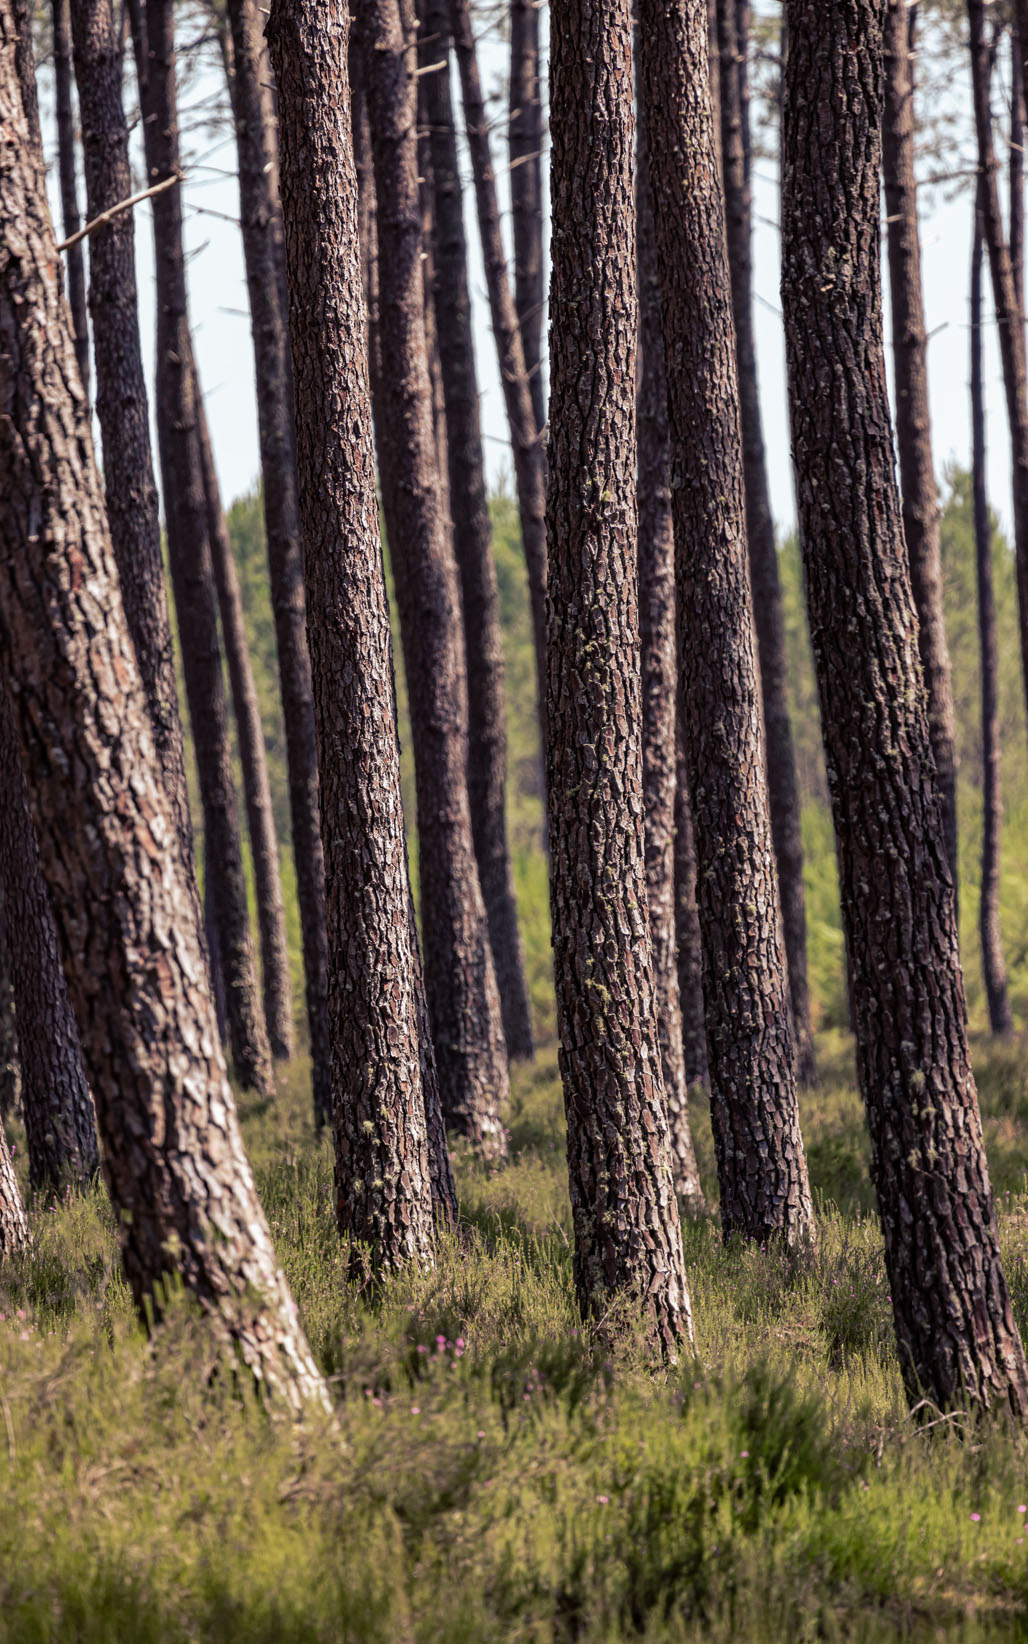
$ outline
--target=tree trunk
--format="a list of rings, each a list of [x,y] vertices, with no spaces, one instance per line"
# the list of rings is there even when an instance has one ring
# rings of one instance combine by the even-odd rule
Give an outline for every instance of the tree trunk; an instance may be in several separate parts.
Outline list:
[[[695,842],[683,738],[680,723],[676,740],[675,840],[675,925],[685,1078],[688,1089],[709,1086],[709,1077],[702,978],[703,963],[702,940],[697,902],[697,868]],[[679,703],[678,717],[681,722],[682,711]]]
[[[658,1033],[663,1079],[668,1108],[676,1192],[696,1209],[703,1205],[689,1123],[676,933],[675,843],[677,672],[674,542],[668,475],[670,464],[666,376],[644,110],[637,100],[636,241],[639,292],[638,495],[638,575],[642,702],[642,760],[645,813],[645,861]]]
[[[29,1232],[21,1197],[2,1123],[0,1123],[0,1261],[5,1260],[25,1249],[29,1242]],[[28,131],[27,122],[24,130]]]
[[[769,814],[746,544],[743,473],[730,284],[710,93],[705,0],[640,0],[640,37],[667,365],[684,736],[698,860],[698,904],[703,943],[703,980],[713,1122],[724,1232],[800,1244],[813,1234],[812,1209],[799,1123],[792,1014]]]
[[[228,0],[234,68],[231,85],[238,155],[241,223],[254,350],[266,539],[285,733],[292,836],[304,960],[315,1113],[320,1123],[331,1118],[331,1052],[327,997],[328,954],[325,921],[325,871],[320,822],[317,747],[310,659],[307,645],[302,553],[297,490],[293,395],[287,326],[288,303],[279,191],[276,122],[261,12],[253,0]]]
[[[910,1402],[1009,1408],[1022,1418],[1028,1413],[1028,1373],[1005,1285],[967,1038],[954,906],[917,645],[917,621],[905,550],[886,389],[880,274],[879,196],[883,102],[882,0],[788,0],[782,293],[802,547],[837,847],[860,1087],[865,1100],[902,1373]]]
[[[20,1067],[14,999],[12,983],[10,942],[7,925],[7,915],[0,886],[0,1124],[18,1109],[20,1101]]]
[[[467,697],[456,568],[447,543],[439,502],[424,325],[413,62],[397,0],[368,0],[359,7],[361,49],[376,183],[379,287],[378,380],[373,382],[376,432],[386,528],[395,576],[408,684],[415,767],[426,988],[446,1123],[466,1134],[485,1157],[499,1158],[507,1152],[502,1116],[508,1095],[508,1075],[497,986],[473,844],[467,784]]]
[[[93,1103],[87,1082],[78,1032],[65,981],[49,897],[44,883],[12,707],[4,687],[0,699],[0,886],[8,928],[16,932],[10,955],[16,1015],[19,1024],[23,1114],[25,1123],[30,1183],[35,1190],[49,1194],[61,1192],[67,1186],[86,1187],[99,1169]]]
[[[56,253],[40,167],[34,162],[15,77],[11,0],[0,0],[0,123],[12,139],[0,145],[0,221],[19,226],[0,263],[0,464],[9,480],[8,505],[0,514],[0,667],[13,696],[44,871],[103,1138],[104,1165],[134,1299],[149,1318],[161,1316],[169,1273],[178,1273],[229,1349],[229,1367],[245,1363],[256,1379],[291,1407],[328,1403],[325,1387],[308,1348],[254,1188],[218,1043],[194,898],[186,884],[167,797],[160,779],[147,706],[122,605],[82,395],[68,391],[77,378],[69,315],[52,279]]]
[[[719,94],[722,165],[725,193],[725,218],[736,343],[745,499],[745,519],[766,743],[768,797],[796,1040],[797,1070],[802,1085],[816,1083],[816,1064],[807,973],[806,926],[801,807],[788,699],[788,672],[782,592],[768,482],[758,383],[752,283],[752,206],[749,176],[748,7],[735,0],[717,0],[720,77]]]
[[[326,872],[330,1019],[332,1031],[337,1214],[341,1230],[369,1246],[375,1271],[433,1259],[432,1198],[418,1028],[415,963],[394,705],[391,642],[376,498],[347,60],[349,16],[346,0],[275,0],[267,32],[279,90],[283,209],[290,298],[289,318],[296,391],[297,442],[310,645],[322,780],[321,796]]]
[[[543,177],[542,168],[543,122],[539,69],[539,29],[541,0],[511,0],[508,146],[515,287],[515,306],[522,342],[525,368],[528,373],[535,426],[538,431],[545,429],[546,419],[542,372],[542,330],[545,299],[543,245]]]
[[[126,615],[146,693],[163,781],[170,799],[187,875],[193,875],[193,839],[187,792],[184,747],[168,608],[138,316],[133,212],[125,211],[90,238],[89,291],[96,373],[96,408],[101,428],[107,513]],[[123,53],[110,0],[72,0],[72,24],[82,130],[87,209],[91,220],[129,196],[133,190],[122,91]]]
[[[265,739],[245,628],[241,594],[232,545],[222,505],[201,387],[194,358],[192,362],[198,443],[212,563],[236,724],[255,884],[262,973],[264,1013],[272,1055],[287,1061],[295,1051],[289,961],[277,837],[272,808]]]
[[[1009,219],[1009,238],[1011,261],[1022,324],[1024,320],[1024,134],[1025,106],[1024,89],[1019,70],[1021,48],[1018,29],[1012,25],[1010,35],[1011,57],[1011,120],[1008,167]]]
[[[34,0],[13,0],[13,21],[15,32],[15,61],[23,108],[30,140],[42,157],[42,139],[39,116],[33,38]]]
[[[979,922],[983,970],[990,1029],[995,1036],[1008,1036],[1013,1026],[1007,988],[1007,975],[1002,945],[999,901],[1002,822],[1001,757],[998,688],[998,651],[992,569],[992,534],[986,490],[986,435],[982,351],[982,289],[983,232],[981,211],[976,204],[971,270],[970,307],[970,369],[972,440],[972,488],[975,542],[980,672],[983,822]]]
[[[946,846],[955,895],[957,888],[957,816],[955,720],[950,662],[944,623],[939,504],[933,463],[914,154],[914,91],[910,44],[911,15],[905,0],[887,0],[884,21],[885,63],[885,111],[881,134],[891,301],[896,433],[904,534],[919,625],[919,646],[927,697],[930,736],[937,769]]]
[[[639,665],[635,382],[637,314],[634,205],[630,1],[553,0],[551,70],[551,182],[555,226],[551,294],[551,444],[548,506],[548,777],[554,965],[575,1249],[575,1283],[583,1315],[601,1320],[620,1296],[640,1307],[649,1343],[671,1357],[691,1331],[658,1033],[647,903],[644,821],[641,678]]]
[[[232,1058],[241,1085],[267,1092],[273,1087],[271,1060],[259,994],[255,954],[250,929],[233,774],[197,424],[198,415],[188,317],[180,190],[174,187],[153,198],[157,295],[157,420],[171,572],[197,766],[227,1002]],[[149,180],[158,182],[179,170],[173,0],[148,0],[144,41],[138,6],[133,21]]]
[[[58,166],[64,239],[77,234],[80,227],[76,175],[71,28],[69,0],[52,0],[52,12]],[[75,351],[83,391],[88,402],[90,383],[90,362],[83,244],[80,242],[62,254],[66,260],[68,295],[75,335]]]
[[[425,54],[432,68],[441,58],[445,67],[427,74],[421,84],[429,128],[434,192],[435,312],[445,405],[450,504],[455,550],[461,585],[467,665],[469,712],[468,788],[475,848],[497,975],[508,1055],[529,1060],[534,1050],[506,824],[506,735],[503,646],[483,455],[461,191],[449,72],[449,29],[447,0],[427,0],[424,10]]]

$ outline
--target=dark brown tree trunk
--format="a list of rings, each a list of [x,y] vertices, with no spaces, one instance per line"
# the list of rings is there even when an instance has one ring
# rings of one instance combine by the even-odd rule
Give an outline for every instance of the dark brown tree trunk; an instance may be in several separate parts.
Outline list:
[[[279,90],[283,210],[290,299],[289,318],[296,391],[297,439],[310,649],[321,762],[328,929],[330,1022],[332,1029],[337,1215],[342,1230],[369,1247],[375,1271],[433,1259],[432,1196],[418,1028],[415,962],[396,730],[389,617],[378,523],[347,60],[349,13],[345,0],[275,0],[267,32]]]
[[[679,1196],[699,1209],[702,1199],[689,1122],[677,951],[675,864],[675,802],[677,782],[677,669],[674,543],[669,483],[670,453],[666,395],[667,389],[644,111],[639,99],[636,141],[636,239],[639,303],[638,478],[638,580],[642,702],[642,760],[645,813],[645,861],[659,1048],[670,1126],[675,1186]]]
[[[500,224],[500,215],[489,141],[489,121],[482,92],[468,0],[450,0],[450,22],[461,82],[466,136],[472,165],[478,222],[493,334],[497,350],[504,401],[511,440],[520,523],[527,567],[536,654],[540,720],[545,744],[546,684],[546,462],[540,427],[537,423],[516,306],[511,288]]]
[[[1011,260],[1022,323],[1024,322],[1024,255],[1025,224],[1024,199],[1024,138],[1025,104],[1024,89],[1019,68],[1021,51],[1019,30],[1011,26],[1010,42],[1011,50],[1011,117],[1008,171],[1009,215],[1009,239]]]
[[[228,1027],[225,983],[218,940],[218,931],[214,908],[214,899],[211,888],[211,873],[208,853],[205,846],[204,864],[203,929],[207,947],[211,977],[212,995],[221,1044],[225,1050],[228,1046]]]
[[[551,439],[548,508],[548,790],[554,962],[578,1296],[583,1315],[601,1320],[619,1295],[641,1308],[650,1344],[669,1356],[692,1335],[659,1045],[647,901],[644,816],[641,678],[639,665],[635,383],[637,315],[635,248],[630,0],[554,0],[551,15],[551,184],[555,225],[551,295]]]
[[[540,64],[539,25],[541,0],[511,0],[508,151],[509,159],[516,312],[522,340],[525,368],[529,377],[534,420],[538,431],[547,425],[541,361],[544,300],[543,219],[543,176],[542,167],[543,123],[539,68]]]
[[[16,933],[10,955],[15,1007],[19,1025],[23,1115],[25,1122],[30,1184],[38,1191],[53,1194],[69,1186],[86,1187],[99,1169],[93,1104],[86,1077],[77,1027],[68,995],[48,893],[44,882],[19,748],[18,733],[6,688],[0,688],[0,891],[9,928]]]
[[[96,408],[101,428],[107,513],[126,614],[147,698],[162,777],[172,805],[187,874],[193,875],[193,841],[186,782],[185,759],[165,579],[138,316],[133,212],[123,212],[90,238],[89,291],[96,373]],[[87,210],[91,220],[132,194],[133,189],[122,93],[123,53],[110,0],[72,0],[72,25],[82,131]]]
[[[237,569],[221,499],[201,387],[193,359],[197,435],[213,571],[236,724],[255,885],[265,1018],[272,1055],[287,1061],[295,1051],[288,950],[277,838],[273,815],[265,738],[246,634]]]
[[[20,1101],[20,1064],[13,990],[12,986],[10,946],[2,890],[0,886],[0,1123],[18,1109]]]
[[[69,0],[52,0],[52,11],[58,165],[64,239],[77,235],[81,225],[79,213],[75,154],[76,138],[73,101],[72,46]],[[88,401],[90,384],[90,361],[83,243],[79,242],[62,254],[65,259],[68,295],[75,335],[75,350],[83,391]]]
[[[1009,1408],[1022,1418],[1028,1413],[1028,1375],[1004,1280],[973,1076],[970,1069],[954,907],[917,644],[917,621],[905,551],[886,387],[880,280],[880,189],[884,0],[788,0],[782,293],[802,546],[837,846],[860,1087],[866,1104],[902,1373],[911,1403]]]
[[[976,206],[971,268],[970,309],[970,381],[972,433],[972,489],[975,542],[980,674],[983,821],[979,921],[983,971],[990,1029],[994,1035],[1009,1035],[1013,1025],[1007,989],[1007,975],[1002,945],[999,898],[1002,821],[1001,758],[998,688],[998,656],[995,603],[992,574],[992,534],[987,497],[986,470],[986,432],[982,353],[982,288],[983,234],[981,210]]]
[[[249,921],[229,735],[197,424],[198,414],[188,316],[180,189],[173,187],[153,199],[157,295],[157,418],[171,574],[182,647],[183,672],[192,727],[226,994],[232,1059],[242,1086],[268,1092],[272,1087],[271,1059],[259,993],[256,962]],[[173,0],[148,0],[144,22],[137,7],[133,24],[149,179],[157,182],[179,170]]]
[[[7,478],[7,505],[0,513],[0,667],[12,691],[42,862],[101,1128],[105,1173],[120,1233],[127,1276],[139,1309],[160,1317],[168,1274],[177,1271],[231,1351],[229,1365],[246,1364],[256,1379],[294,1408],[328,1400],[275,1254],[242,1145],[234,1102],[218,1045],[195,902],[184,876],[169,805],[159,774],[147,705],[124,615],[83,398],[68,392],[77,375],[68,311],[52,280],[57,255],[40,167],[34,163],[15,76],[11,0],[0,0],[0,126],[14,137],[0,145],[0,221],[19,223],[18,248],[0,257],[0,465]]]
[[[233,48],[232,98],[238,155],[241,223],[254,348],[265,526],[286,745],[291,825],[304,960],[315,1113],[321,1123],[331,1117],[331,1051],[327,999],[328,954],[325,921],[325,875],[319,811],[317,749],[310,659],[307,646],[304,584],[297,490],[293,398],[287,327],[287,299],[279,190],[276,124],[261,12],[253,0],[230,0],[228,12]]]
[[[698,862],[698,903],[703,942],[703,983],[713,1122],[724,1232],[799,1244],[813,1235],[812,1208],[799,1122],[792,1013],[767,799],[766,772],[746,549],[743,474],[731,293],[710,91],[705,0],[640,0],[640,37],[667,367],[684,735]]]
[[[395,578],[406,666],[415,764],[425,975],[443,1109],[448,1124],[466,1134],[486,1157],[504,1157],[507,1145],[502,1116],[508,1094],[507,1065],[497,985],[473,845],[467,783],[467,697],[457,575],[439,504],[424,325],[413,52],[397,0],[368,0],[359,6],[361,50],[376,184],[379,292],[378,371],[373,383],[376,431],[386,528]]]
[[[725,217],[736,342],[745,498],[746,531],[766,743],[767,786],[796,1040],[797,1068],[801,1084],[812,1085],[817,1079],[808,984],[801,806],[788,699],[788,671],[783,604],[775,532],[769,491],[758,382],[752,282],[752,206],[749,176],[748,7],[733,0],[717,0],[720,78],[719,95],[722,164],[725,192]]]
[[[469,713],[468,788],[475,848],[497,975],[508,1054],[526,1060],[533,1054],[532,1030],[506,825],[506,729],[499,599],[486,488],[461,192],[449,70],[448,0],[427,0],[423,10],[423,54],[430,71],[421,82],[430,137],[435,233],[434,255],[435,313],[445,406],[450,506],[455,551],[461,585],[467,665]]]
[[[691,805],[683,740],[680,727],[676,740],[675,838],[675,925],[685,1078],[688,1089],[709,1084],[709,1075],[702,980],[703,963],[701,934],[697,901],[697,865]]]
[[[954,892],[957,888],[957,817],[955,719],[950,662],[944,623],[939,504],[932,452],[927,366],[927,338],[924,316],[914,154],[914,89],[910,45],[911,14],[905,0],[887,0],[884,21],[885,61],[885,106],[882,133],[882,150],[892,322],[896,436],[905,539],[919,627],[919,647],[927,696],[930,734],[938,775],[938,789]]]
[[[23,107],[30,140],[42,155],[42,139],[39,116],[32,29],[34,10],[34,0],[13,0],[13,19],[15,31],[15,48],[16,68],[21,94]]]

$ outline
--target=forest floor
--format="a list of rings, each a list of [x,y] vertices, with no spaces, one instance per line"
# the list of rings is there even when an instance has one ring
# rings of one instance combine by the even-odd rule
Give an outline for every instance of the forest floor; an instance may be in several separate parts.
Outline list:
[[[715,1217],[689,1222],[685,1234],[697,1353],[657,1374],[640,1359],[629,1327],[619,1348],[600,1348],[581,1327],[574,1306],[561,1099],[552,1052],[515,1076],[509,1165],[490,1174],[458,1157],[464,1223],[431,1274],[408,1273],[361,1300],[350,1290],[333,1216],[331,1145],[311,1133],[306,1068],[294,1066],[275,1105],[244,1104],[245,1135],[278,1248],[338,1405],[338,1428],[297,1433],[207,1379],[211,1361],[203,1328],[183,1301],[152,1346],[140,1334],[119,1269],[113,1221],[103,1193],[34,1211],[34,1251],[0,1276],[0,1639],[24,1644],[170,1644],[198,1640],[221,1644],[485,1644],[516,1641],[1004,1639],[1028,1639],[1028,1437],[1001,1423],[976,1432],[956,1417],[920,1432],[906,1412],[893,1346],[888,1289],[867,1174],[867,1145],[847,1041],[821,1037],[822,1088],[804,1103],[805,1136],[819,1208],[819,1253],[801,1258],[722,1242]],[[1028,1331],[1027,1089],[1024,1045],[1000,1052],[978,1046],[977,1067],[1007,1267],[1021,1331]],[[706,1189],[716,1194],[709,1123],[700,1105],[693,1116]]]

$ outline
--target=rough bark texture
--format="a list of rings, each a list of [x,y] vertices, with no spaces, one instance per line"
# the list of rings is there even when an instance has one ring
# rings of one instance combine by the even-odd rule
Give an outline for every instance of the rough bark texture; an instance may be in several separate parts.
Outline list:
[[[86,1187],[99,1168],[94,1111],[82,1058],[79,1035],[68,994],[49,897],[43,878],[13,712],[6,688],[0,686],[0,887],[8,928],[14,932],[10,955],[16,1014],[20,1029],[22,1099],[31,1187],[52,1194],[69,1186]]]
[[[64,239],[70,238],[78,232],[81,225],[79,213],[75,154],[76,140],[73,100],[72,50],[69,0],[52,0],[52,14],[58,166]],[[75,351],[83,391],[88,401],[90,384],[90,360],[83,242],[79,242],[64,253],[68,295],[75,335]]]
[[[427,0],[423,10],[424,53],[429,66],[444,61],[444,68],[426,74],[421,85],[429,128],[434,200],[434,266],[436,327],[445,407],[450,509],[462,597],[468,688],[468,787],[474,842],[494,959],[509,1056],[527,1060],[533,1053],[531,1019],[506,826],[506,732],[503,647],[482,442],[461,189],[449,70],[448,0]]]
[[[89,292],[96,374],[96,407],[101,429],[107,514],[126,614],[148,703],[162,775],[172,806],[187,873],[193,874],[193,841],[187,794],[184,747],[168,608],[138,316],[133,212],[123,212],[90,239]],[[82,133],[87,210],[91,220],[133,193],[127,128],[122,99],[123,56],[111,0],[72,0],[71,14]]]
[[[415,769],[425,976],[444,1116],[488,1158],[503,1157],[507,1143],[501,1115],[510,1092],[497,985],[473,845],[467,785],[467,698],[457,575],[439,504],[424,323],[416,141],[414,57],[397,0],[369,0],[359,6],[361,52],[376,184],[379,288],[378,369],[373,383],[376,432],[385,520],[396,585],[408,685]]]
[[[57,256],[40,167],[33,164],[15,76],[10,0],[0,0],[0,218],[7,227],[0,256],[0,464],[6,477],[7,506],[0,512],[0,667],[13,697],[43,866],[103,1138],[105,1173],[121,1236],[125,1268],[138,1306],[160,1312],[168,1272],[178,1272],[238,1361],[292,1408],[328,1400],[275,1254],[242,1145],[231,1088],[219,1050],[194,899],[184,877],[169,804],[161,782],[144,693],[125,619],[81,390],[69,392],[77,374],[68,313],[55,280]]]
[[[13,16],[15,32],[15,47],[16,71],[21,92],[22,104],[31,141],[37,150],[42,154],[42,139],[39,116],[33,41],[32,36],[33,0],[13,0]]]
[[[578,1297],[584,1316],[602,1319],[619,1295],[641,1307],[650,1343],[669,1356],[692,1336],[661,1063],[647,910],[638,617],[635,382],[637,311],[634,238],[631,0],[553,0],[551,28],[551,184],[554,218],[551,300],[551,442],[548,508],[548,780],[554,963]]]
[[[508,151],[510,170],[511,216],[514,258],[515,306],[522,342],[525,368],[529,375],[533,412],[537,431],[546,426],[545,399],[541,364],[543,316],[545,299],[543,245],[543,117],[540,84],[540,0],[511,0]]]
[[[288,950],[277,838],[272,805],[265,738],[245,627],[241,591],[229,532],[222,505],[201,386],[193,359],[196,426],[212,564],[236,725],[255,884],[265,1018],[272,1055],[285,1061],[293,1055],[294,1037]]]
[[[783,603],[774,524],[769,491],[758,382],[752,282],[752,207],[749,173],[748,7],[735,0],[717,0],[720,129],[726,228],[736,345],[744,481],[746,533],[766,745],[768,795],[796,1042],[797,1068],[801,1083],[809,1086],[817,1080],[807,969],[805,896],[800,798],[788,700],[788,671]]]
[[[879,191],[883,99],[882,0],[788,0],[782,293],[802,547],[837,847],[860,1087],[865,1100],[902,1372],[911,1403],[927,1397],[941,1408],[964,1402],[1028,1413],[1028,1375],[1004,1280],[974,1082],[970,1067],[954,907],[917,646],[917,621],[906,558],[886,389],[881,301]]]
[[[255,953],[250,929],[231,754],[197,424],[197,407],[188,316],[180,189],[173,188],[153,198],[157,296],[156,410],[167,527],[168,550],[203,813],[205,838],[226,994],[232,1060],[241,1085],[265,1091],[272,1089],[271,1057],[259,994]],[[139,7],[134,12],[133,25],[149,180],[158,181],[179,170],[173,0],[148,0],[144,37]]]
[[[713,1122],[724,1232],[798,1244],[812,1234],[812,1209],[799,1123],[792,1014],[767,797],[765,761],[749,581],[731,291],[710,93],[707,8],[703,0],[640,0],[640,37],[667,365],[684,735],[698,859],[698,903],[703,942],[703,980]]]
[[[10,946],[2,890],[0,886],[0,1122],[16,1111],[20,1102],[20,1064],[11,970]]]
[[[1010,36],[1012,82],[1011,87],[1011,113],[1008,170],[1009,219],[1009,239],[1012,268],[1022,322],[1024,318],[1024,269],[1025,213],[1024,190],[1024,132],[1025,106],[1024,89],[1019,70],[1021,50],[1019,30],[1012,26]]]
[[[683,738],[679,725],[676,747],[675,835],[675,923],[685,1079],[688,1088],[709,1085],[709,1074],[702,979],[703,963],[702,940],[697,902],[697,868],[694,832]]]
[[[276,122],[261,12],[253,0],[228,0],[234,71],[230,82],[238,156],[241,225],[254,350],[266,538],[285,733],[292,837],[303,950],[315,1113],[321,1123],[331,1117],[331,1047],[328,1018],[324,856],[320,828],[317,748],[310,660],[307,644],[305,601],[297,489],[293,397],[287,321],[288,304],[279,189]]]
[[[928,705],[929,724],[954,894],[957,886],[957,816],[955,719],[950,662],[944,622],[939,499],[933,462],[914,154],[914,93],[908,7],[904,0],[888,0],[884,15],[885,87],[882,151],[892,323],[896,434],[904,534],[919,625],[919,645]]]
[[[1002,945],[999,904],[1002,821],[1001,757],[998,689],[998,655],[995,605],[992,572],[992,533],[987,499],[985,403],[982,358],[982,270],[984,239],[980,210],[976,206],[971,268],[970,303],[970,380],[972,435],[972,488],[975,546],[980,672],[983,828],[982,837],[979,921],[983,971],[990,1026],[993,1035],[1009,1035],[1013,1025],[1007,989],[1007,974]]]
[[[4,1260],[23,1250],[29,1244],[29,1231],[8,1144],[0,1122],[0,1260]]]
[[[675,805],[677,782],[677,666],[674,540],[669,483],[670,451],[666,396],[667,390],[644,109],[639,103],[636,142],[636,237],[639,302],[638,480],[638,585],[642,699],[642,752],[646,877],[659,1045],[670,1126],[675,1186],[679,1196],[699,1207],[703,1201],[689,1123],[677,956],[675,862]]]
[[[275,0],[267,32],[279,90],[283,214],[290,298],[289,317],[297,407],[297,440],[310,650],[322,778],[321,801],[326,877],[337,1213],[341,1229],[370,1248],[371,1264],[377,1272],[433,1257],[432,1198],[419,1042],[411,916],[395,719],[390,631],[378,519],[357,221],[357,188],[352,145],[347,57],[349,14],[345,0]]]

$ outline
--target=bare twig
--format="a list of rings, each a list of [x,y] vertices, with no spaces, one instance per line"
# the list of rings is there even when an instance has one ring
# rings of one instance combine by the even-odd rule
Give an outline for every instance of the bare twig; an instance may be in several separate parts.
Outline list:
[[[163,192],[182,181],[181,173],[176,173],[162,181],[119,202],[96,217],[75,234],[58,245],[56,249],[60,252],[66,251],[111,222],[114,218],[145,200]]]

